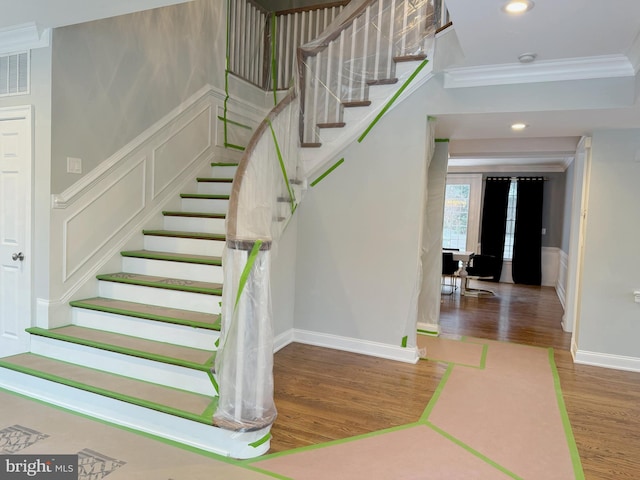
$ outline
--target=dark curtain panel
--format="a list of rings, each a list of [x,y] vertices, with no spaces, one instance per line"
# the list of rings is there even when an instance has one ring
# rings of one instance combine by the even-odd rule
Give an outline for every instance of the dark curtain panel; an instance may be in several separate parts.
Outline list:
[[[532,285],[541,285],[541,269],[542,215],[544,179],[540,177],[518,177],[516,214],[512,268],[513,283]]]
[[[492,281],[498,282],[501,274],[504,249],[508,196],[511,180],[509,177],[488,177],[486,180],[482,215],[481,238],[481,247],[483,255],[490,255],[496,258]]]

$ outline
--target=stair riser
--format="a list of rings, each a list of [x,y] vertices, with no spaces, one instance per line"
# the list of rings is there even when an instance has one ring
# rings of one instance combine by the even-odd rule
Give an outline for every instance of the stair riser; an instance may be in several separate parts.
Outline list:
[[[254,432],[238,433],[202,424],[134,405],[121,401],[95,394],[9,370],[0,368],[0,387],[35,399],[102,420],[187,445],[194,448],[236,458],[251,458],[266,453],[270,447],[269,440],[255,448],[248,445],[268,435],[270,427]]]
[[[236,171],[238,167],[236,166],[215,166],[211,168],[211,178],[234,178]]]
[[[232,183],[203,182],[198,182],[197,187],[197,193],[201,194],[214,195],[230,195],[232,188]]]
[[[218,395],[206,372],[196,370],[107,351],[54,339],[31,335],[31,353],[86,367],[136,379],[211,396]]]
[[[173,278],[187,280],[204,282],[223,283],[223,271],[221,266],[194,264],[179,262],[127,257],[123,257],[122,262],[123,271],[138,274]]]
[[[189,232],[196,232],[220,234],[225,234],[225,219],[196,218],[192,217],[164,216],[164,229],[171,230]]]
[[[214,213],[224,214],[228,211],[229,200],[184,198],[182,198],[181,201],[181,210],[185,212]]]
[[[80,308],[72,307],[72,325],[95,329],[162,342],[202,349],[216,350],[215,345],[220,332],[200,328],[145,319]]]
[[[221,297],[216,295],[211,295],[135,285],[124,284],[120,283],[105,281],[99,281],[99,296],[109,298],[170,308],[190,310],[199,312],[216,314],[220,313],[220,307]]]
[[[145,235],[144,240],[144,249],[152,251],[160,251],[164,252],[221,257],[224,249],[225,241],[207,240],[186,238],[174,237],[165,237],[149,235]]]

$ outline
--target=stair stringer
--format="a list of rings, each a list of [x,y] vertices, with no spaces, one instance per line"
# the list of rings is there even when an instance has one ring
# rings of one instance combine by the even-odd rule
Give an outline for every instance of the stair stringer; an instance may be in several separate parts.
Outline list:
[[[345,126],[336,130],[340,133],[321,135],[321,146],[317,148],[301,148],[301,162],[307,179],[312,180],[320,174],[351,144],[360,138],[380,114],[391,110],[428,82],[434,76],[431,51],[427,58],[428,62],[405,87],[405,83],[410,75],[420,66],[421,61],[401,62],[396,65],[399,82],[391,85],[369,85],[369,98],[371,106],[345,109]],[[403,87],[402,93],[398,97],[393,99]],[[377,133],[374,130],[371,134]]]

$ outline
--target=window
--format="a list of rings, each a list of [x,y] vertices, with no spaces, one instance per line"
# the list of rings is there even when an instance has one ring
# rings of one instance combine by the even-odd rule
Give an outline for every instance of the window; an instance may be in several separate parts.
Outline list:
[[[517,193],[517,182],[512,179],[510,186],[508,197],[506,224],[504,250],[503,258],[506,260],[511,260],[513,255],[513,251],[516,215]]]
[[[478,242],[480,202],[481,204],[482,175],[472,175],[448,174],[445,193],[442,248],[458,249],[462,251],[476,251]]]

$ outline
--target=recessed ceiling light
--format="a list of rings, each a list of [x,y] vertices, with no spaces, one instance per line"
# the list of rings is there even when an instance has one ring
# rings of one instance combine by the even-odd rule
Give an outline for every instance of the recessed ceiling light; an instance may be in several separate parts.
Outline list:
[[[503,11],[510,14],[520,14],[532,9],[534,5],[533,1],[529,0],[511,0],[503,6]]]
[[[515,123],[511,125],[511,129],[515,131],[519,131],[524,130],[527,126],[526,124],[522,123]]]

